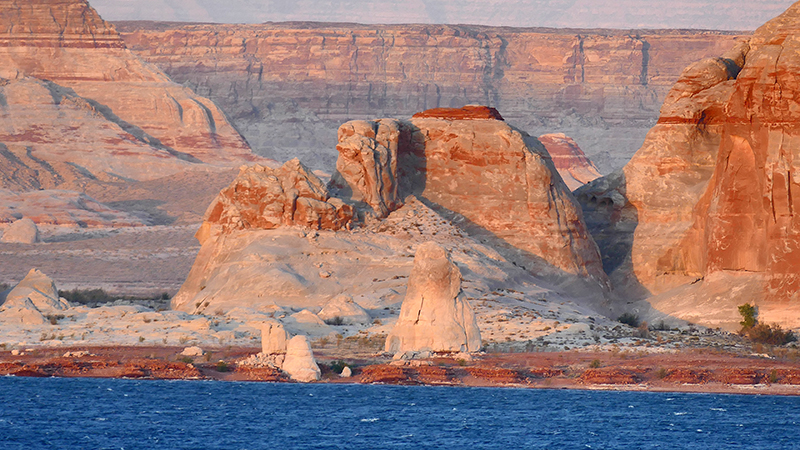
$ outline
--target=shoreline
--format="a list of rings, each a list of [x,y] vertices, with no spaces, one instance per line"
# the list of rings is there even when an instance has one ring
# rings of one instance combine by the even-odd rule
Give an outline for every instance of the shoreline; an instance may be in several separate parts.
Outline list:
[[[322,372],[322,380],[311,384],[371,384],[538,389],[566,389],[575,390],[800,396],[800,361],[781,360],[696,349],[669,354],[640,354],[574,351],[525,353],[494,353],[473,355],[470,361],[440,356],[422,360],[392,360],[389,356],[372,354],[330,355],[321,349],[316,358]],[[15,355],[8,351],[0,351],[0,376],[185,380],[276,382],[294,382],[279,370],[271,367],[254,367],[236,363],[260,350],[248,347],[209,348],[203,356],[193,358],[179,355],[185,347],[118,347],[87,346],[83,347],[44,347],[30,348]],[[331,366],[341,366],[342,361],[352,368],[353,376],[343,379]]]

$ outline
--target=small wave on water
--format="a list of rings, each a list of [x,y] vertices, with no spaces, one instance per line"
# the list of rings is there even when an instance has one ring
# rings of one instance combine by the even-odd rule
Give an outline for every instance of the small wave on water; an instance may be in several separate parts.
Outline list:
[[[0,409],[1,450],[57,449],[202,449],[215,450],[268,448],[326,449],[331,448],[373,448],[407,450],[422,448],[482,448],[493,449],[526,448],[630,448],[645,449],[746,448],[732,444],[746,442],[748,450],[784,448],[796,441],[796,424],[800,422],[800,398],[761,396],[635,392],[540,390],[482,388],[438,388],[434,387],[200,382],[181,382],[0,377],[0,403],[15,407]],[[781,420],[763,421],[776,410],[781,410]]]

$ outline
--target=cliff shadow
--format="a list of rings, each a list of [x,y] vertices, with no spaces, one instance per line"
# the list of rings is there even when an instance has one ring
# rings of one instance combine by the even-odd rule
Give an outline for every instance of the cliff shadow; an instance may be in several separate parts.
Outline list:
[[[512,265],[543,282],[541,286],[577,299],[592,299],[592,306],[600,313],[608,300],[608,292],[601,281],[568,272],[555,266],[542,257],[512,244],[496,233],[479,224],[462,214],[437,202],[429,190],[429,163],[425,150],[425,137],[420,129],[408,122],[403,122],[398,149],[398,165],[399,193],[402,199],[411,194],[423,204],[451,222],[477,242],[487,246],[495,251]]]

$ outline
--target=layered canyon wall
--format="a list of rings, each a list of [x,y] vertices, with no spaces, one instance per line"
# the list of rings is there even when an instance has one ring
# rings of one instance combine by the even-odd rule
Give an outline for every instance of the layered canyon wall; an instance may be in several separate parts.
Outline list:
[[[798,37],[800,33],[800,2],[756,31],[752,38],[719,57],[705,59],[688,67],[665,101],[658,124],[651,130],[643,147],[622,170],[577,190],[612,279],[639,285],[639,295],[657,294],[649,301],[657,310],[702,323],[734,326],[739,321],[736,306],[746,302],[759,306],[761,318],[794,327],[800,322],[800,308],[797,291],[800,286],[800,232],[796,213],[800,180],[797,175],[800,115],[797,102],[800,87],[795,76],[800,68]]]
[[[603,174],[623,166],[641,144],[648,129],[655,123],[661,103],[684,67],[694,61],[729,50],[743,38],[740,34],[681,30],[642,31],[525,29],[438,25],[367,25],[311,23],[271,23],[256,25],[234,25],[122,22],[116,24],[127,46],[177,81],[214,100],[226,111],[257,153],[283,161],[296,156],[314,168],[330,168],[335,162],[336,129],[344,120],[380,117],[407,117],[415,112],[431,108],[481,104],[496,107],[511,124],[534,134],[561,132],[573,137]]]
[[[118,181],[152,179],[186,170],[201,163],[228,166],[256,160],[248,145],[213,102],[171,81],[167,75],[128,50],[113,25],[105,22],[85,0],[34,0],[27,2],[1,0],[0,5],[0,155],[3,159],[0,171],[0,186],[17,190],[49,188],[80,180]]]

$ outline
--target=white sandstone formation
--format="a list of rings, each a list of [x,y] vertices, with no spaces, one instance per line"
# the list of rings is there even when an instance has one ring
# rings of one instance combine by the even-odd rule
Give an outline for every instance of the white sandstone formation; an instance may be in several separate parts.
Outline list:
[[[318,381],[321,377],[321,372],[315,360],[309,343],[306,336],[299,335],[293,337],[288,343],[286,355],[281,369],[288,374],[295,381],[305,382]]]
[[[280,322],[274,321],[269,321],[264,324],[262,328],[262,353],[267,355],[280,354],[286,353],[289,336],[284,327]]]
[[[30,270],[23,280],[7,293],[5,297],[5,302],[1,305],[6,309],[14,307],[23,307],[28,300],[39,311],[46,314],[65,310],[70,307],[69,303],[64,299],[59,297],[57,289],[53,280],[36,268]]]
[[[370,321],[370,315],[361,306],[356,303],[350,295],[343,294],[335,297],[328,302],[317,315],[321,319],[329,324],[344,324],[348,325],[363,324],[368,324]]]
[[[405,298],[402,305],[399,319],[386,341],[386,351],[391,352],[437,351],[446,352],[474,352],[480,349],[481,339],[475,316],[461,289],[461,272],[451,259],[446,249],[434,242],[426,242],[418,247]]]
[[[32,244],[41,242],[38,228],[34,221],[28,218],[24,218],[14,222],[6,228],[0,238],[0,242],[9,243],[13,243]]]

